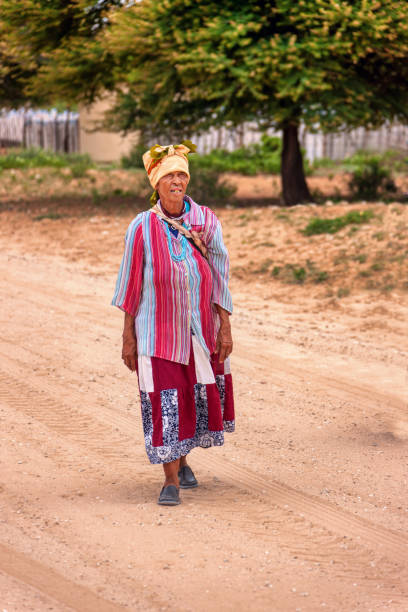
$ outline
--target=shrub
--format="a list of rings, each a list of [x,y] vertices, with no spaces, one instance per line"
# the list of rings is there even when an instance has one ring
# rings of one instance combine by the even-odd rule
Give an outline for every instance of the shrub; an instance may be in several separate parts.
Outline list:
[[[282,270],[278,267],[274,267],[272,271],[272,276],[278,276],[283,282],[290,283],[302,284],[306,279],[307,273],[304,267],[291,264],[285,264]]]
[[[375,157],[379,160],[380,164],[392,171],[398,172],[407,170],[408,158],[406,157],[406,153],[391,149],[385,151],[381,153],[363,149],[360,149],[350,157],[343,160],[342,164],[345,168],[353,171],[357,167],[363,165],[367,159]]]
[[[89,168],[89,164],[85,162],[76,162],[78,163],[74,163],[71,167],[71,171],[72,177],[77,178],[81,178],[85,177]]]
[[[306,260],[306,264],[308,271],[308,273],[313,281],[316,283],[321,283],[328,279],[328,274],[325,270],[321,270],[316,266],[314,262],[309,259]]]
[[[386,195],[396,191],[396,186],[392,176],[391,171],[384,163],[382,156],[376,155],[368,155],[364,153],[359,153],[349,159],[347,164],[352,172],[352,176],[349,182],[349,186],[352,196],[357,199],[373,200],[377,199],[382,195]]]
[[[29,148],[21,150],[17,150],[0,157],[0,168],[5,169],[17,169],[41,167],[58,167],[72,166],[80,164],[89,168],[93,166],[91,159],[88,154],[72,154],[56,153],[46,150],[38,148]]]
[[[356,168],[360,168],[366,164],[367,159],[374,157],[377,158],[381,166],[387,169],[391,172],[407,172],[408,159],[405,152],[390,149],[381,153],[374,153],[372,151],[361,149],[349,157],[342,160],[333,160],[329,158],[318,158],[313,161],[310,166],[311,172],[322,170],[327,170],[332,168],[336,171],[341,172],[345,171],[354,172]],[[333,176],[330,172],[329,178]]]
[[[357,211],[352,211],[342,216],[330,219],[324,219],[317,217],[314,218],[309,221],[305,229],[301,230],[304,235],[308,236],[316,234],[328,233],[332,234],[335,233],[347,225],[352,224],[360,224],[368,222],[375,214],[370,210],[361,212]]]
[[[306,271],[304,267],[298,267],[294,266],[292,267],[292,271],[293,277],[295,282],[299,283],[303,283],[306,277]]]
[[[231,151],[223,149],[216,149],[207,154],[193,156],[190,162],[192,167],[201,168],[212,168],[222,172],[233,172],[248,175],[255,175],[259,173],[279,174],[280,170],[281,139],[277,137],[270,137],[266,135],[262,135],[260,143],[257,143]]]
[[[315,283],[319,283],[323,282],[328,279],[328,273],[325,271],[320,270],[322,271],[317,271],[314,277],[314,281]]]

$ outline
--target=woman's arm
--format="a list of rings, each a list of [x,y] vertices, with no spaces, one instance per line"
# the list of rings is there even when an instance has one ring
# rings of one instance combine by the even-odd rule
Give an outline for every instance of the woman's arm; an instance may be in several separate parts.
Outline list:
[[[226,358],[231,354],[233,347],[231,328],[230,321],[230,313],[226,310],[222,308],[219,304],[215,304],[218,313],[220,318],[220,327],[217,335],[216,346],[216,352],[218,355],[218,359],[220,363],[223,363]]]
[[[211,237],[207,244],[208,252],[208,261],[211,268],[213,282],[212,295],[211,300],[213,304],[218,305],[228,313],[232,313],[232,298],[228,287],[229,277],[229,256],[223,240],[221,224],[212,211],[209,211],[210,217],[210,224],[211,231],[209,232]]]
[[[122,358],[126,366],[132,371],[136,371],[137,367],[137,344],[134,325],[135,317],[125,311],[124,321],[123,338],[122,354]]]
[[[135,316],[137,312],[141,294],[143,275],[143,242],[142,215],[138,215],[130,224],[126,233],[125,240],[125,247],[121,265],[118,275],[114,295],[111,304],[118,307],[123,311]]]
[[[135,331],[135,318],[138,308],[141,294],[143,271],[143,235],[140,215],[133,220],[128,229],[125,238],[125,248],[123,257],[116,284],[115,293],[111,304],[118,307],[125,313],[124,318],[122,357],[125,364],[131,371],[135,371],[137,367],[137,345]]]
[[[232,301],[230,292],[228,287],[229,275],[229,256],[223,240],[221,224],[215,215],[211,212],[211,221],[212,231],[210,232],[211,238],[208,243],[208,261],[211,268],[213,281],[212,302],[218,313],[220,322],[220,326],[218,332],[216,342],[216,351],[218,355],[219,362],[223,363],[227,357],[231,354],[233,347],[230,320],[230,315],[232,312]]]

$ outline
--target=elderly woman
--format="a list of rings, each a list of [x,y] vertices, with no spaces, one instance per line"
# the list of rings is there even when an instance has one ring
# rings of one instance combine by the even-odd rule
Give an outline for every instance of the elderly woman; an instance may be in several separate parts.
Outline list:
[[[196,148],[188,140],[180,145],[155,146],[144,154],[143,161],[157,201],[153,208],[137,215],[128,228],[125,239],[125,248],[112,303],[125,312],[122,357],[127,368],[138,373],[145,444],[148,457],[152,464],[163,464],[165,480],[157,503],[164,505],[180,504],[179,489],[196,487],[198,483],[191,468],[187,463],[187,454],[194,448],[224,445],[224,431],[234,432],[234,409],[229,357],[232,350],[230,318],[232,303],[228,287],[229,259],[223,240],[220,222],[211,210],[194,202],[192,198],[185,195],[190,176],[187,155]]]

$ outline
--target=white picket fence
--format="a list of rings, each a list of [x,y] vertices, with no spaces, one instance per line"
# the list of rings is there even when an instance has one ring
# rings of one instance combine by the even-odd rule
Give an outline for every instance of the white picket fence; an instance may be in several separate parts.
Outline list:
[[[379,129],[370,131],[363,128],[360,128],[347,132],[325,134],[321,133],[311,133],[303,127],[300,131],[300,142],[306,153],[306,157],[312,162],[316,159],[326,157],[335,160],[340,160],[351,155],[361,149],[366,149],[381,152],[392,149],[408,153],[408,126],[393,124],[385,124]],[[239,147],[246,146],[252,143],[259,142],[261,135],[255,124],[247,123],[237,129],[218,128],[209,130],[206,134],[192,139],[197,144],[199,152],[206,153],[216,148],[221,148],[231,151]],[[268,136],[281,136],[281,132],[268,130]]]
[[[79,113],[67,111],[60,113],[55,110],[48,111],[19,109],[11,111],[0,111],[0,147],[19,146],[34,146],[58,152],[78,152],[80,148],[79,136],[80,132]],[[360,149],[368,149],[380,152],[390,149],[399,150],[408,154],[408,127],[396,124],[384,124],[380,129],[372,131],[360,128],[347,132],[325,134],[321,133],[312,133],[303,128],[300,132],[300,140],[309,161],[324,157],[336,160],[344,159]],[[201,136],[191,137],[196,144],[200,153],[206,153],[216,148],[221,148],[232,151],[239,147],[259,142],[261,134],[256,124],[246,123],[234,129],[223,128],[211,129]],[[268,135],[282,136],[280,132],[269,130]]]
[[[56,152],[62,152],[71,153],[79,151],[79,113],[69,111],[59,112],[55,109],[48,111],[19,109],[8,111],[0,111],[0,147],[22,146],[27,147],[38,147]]]

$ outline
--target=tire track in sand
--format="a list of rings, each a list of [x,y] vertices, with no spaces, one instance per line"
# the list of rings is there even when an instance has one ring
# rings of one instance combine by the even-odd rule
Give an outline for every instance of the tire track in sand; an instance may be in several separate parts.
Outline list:
[[[69,580],[51,568],[18,551],[0,543],[0,569],[4,572],[33,587],[64,605],[70,608],[84,612],[119,612],[125,610],[126,608],[102,598],[89,589],[75,582]]]
[[[213,473],[239,490],[250,492],[264,505],[273,504],[293,513],[298,521],[305,521],[304,537],[309,537],[306,521],[325,527],[330,532],[351,538],[360,545],[377,552],[404,566],[408,557],[408,538],[402,534],[385,528],[334,506],[330,503],[294,489],[285,484],[268,479],[245,467],[237,465],[223,457],[212,458],[200,455],[195,458],[198,466]],[[129,449],[129,441],[132,441],[131,433],[135,430],[135,421],[141,421],[139,414],[136,418],[121,417],[112,440],[112,429],[97,419],[56,399],[60,394],[61,389],[47,383],[47,392],[41,393],[33,387],[27,376],[25,382],[3,371],[0,375],[0,398],[14,408],[40,421],[43,425],[72,440],[115,463],[119,467],[127,471],[132,459],[124,456]],[[102,406],[97,409],[110,420],[115,420],[111,412]],[[44,379],[38,383],[44,390]],[[78,398],[84,399],[84,394],[77,393]]]
[[[241,350],[234,353],[234,361],[237,365],[242,364],[246,369],[248,361],[256,365],[257,371],[267,373],[269,382],[284,389],[289,385],[294,388],[304,388],[304,381],[313,380],[313,393],[325,395],[330,395],[336,399],[340,397],[355,403],[357,409],[364,407],[372,409],[374,405],[379,412],[386,412],[387,417],[393,416],[406,419],[408,400],[408,395],[404,400],[392,393],[386,393],[369,385],[343,378],[334,372],[331,376],[325,376],[321,371],[316,372],[301,363],[294,364],[289,360],[270,350],[270,343],[257,337],[257,346],[253,347],[253,341],[248,338],[247,330],[237,327],[235,331],[236,338]],[[41,284],[36,291],[30,293],[30,303],[37,305],[43,310],[48,308],[52,298],[53,308],[58,310],[61,315],[66,314],[67,305],[74,306],[74,310],[88,306],[87,298],[75,296],[60,288],[51,290],[48,285]],[[103,320],[105,331],[117,332],[117,325],[115,321],[105,319],[107,307],[96,299],[90,312],[75,312],[75,316],[85,321],[91,321],[94,326],[96,320]],[[19,285],[25,292],[29,288],[28,284],[10,277],[11,285]],[[13,297],[19,301],[26,306],[27,295]],[[5,267],[3,272],[7,277],[9,273]],[[90,327],[84,325],[85,330]]]
[[[53,431],[79,444],[89,450],[110,460],[114,460],[117,465],[129,467],[129,455],[134,441],[128,428],[129,435],[114,426],[88,414],[83,410],[76,408],[57,400],[49,393],[41,392],[32,386],[0,371],[0,401],[8,403],[15,409],[35,419]],[[41,382],[43,388],[45,383]],[[110,421],[114,422],[112,416]]]
[[[196,458],[197,465],[211,473],[215,473],[234,491],[253,495],[242,506],[242,513],[228,507],[227,519],[223,514],[223,507],[211,509],[220,521],[235,523],[250,536],[269,541],[311,563],[319,563],[333,575],[348,579],[359,577],[371,587],[375,581],[384,583],[378,596],[382,597],[386,591],[395,595],[395,586],[402,588],[401,570],[408,556],[408,540],[398,533],[386,529],[281,483],[263,477],[224,458],[215,458],[202,454]],[[70,399],[75,400],[76,409],[64,404],[64,388],[62,384],[30,373],[31,360],[24,354],[23,360],[6,367],[5,379],[0,382],[0,388],[8,384],[7,391],[0,394],[18,410],[28,414],[64,437],[75,441],[82,447],[106,458],[125,473],[135,458],[125,456],[134,438],[135,426],[140,425],[140,415],[134,414],[130,418],[98,403],[97,414],[94,408],[95,398],[92,393],[69,391]],[[235,357],[243,369],[250,359],[255,366],[266,370],[263,349],[268,357],[268,375],[271,383],[280,387],[302,387],[304,381],[311,378],[319,382],[318,389],[313,385],[313,392],[332,393],[336,397],[348,396],[359,407],[385,403],[387,407],[400,413],[405,406],[400,399],[351,382],[327,377],[273,354],[264,341],[260,342],[263,350],[257,350],[243,334],[245,330],[240,330],[240,343],[249,354]],[[78,327],[74,332],[78,335],[84,333],[84,343],[89,335],[89,322],[95,323],[95,312],[78,312],[79,307],[84,308],[83,301],[60,288],[49,295],[62,316],[74,313]],[[49,299],[39,291],[30,291],[30,286],[25,283],[24,288],[36,308],[43,310],[49,305]],[[117,324],[104,321],[104,328],[110,336],[106,342],[112,341]],[[22,347],[15,347],[10,351],[11,343],[5,343],[5,360]],[[374,552],[381,561],[377,569],[370,569]],[[108,309],[96,302],[96,311],[102,316]],[[70,375],[80,380],[80,374],[70,370]],[[92,408],[85,409],[83,401]]]

